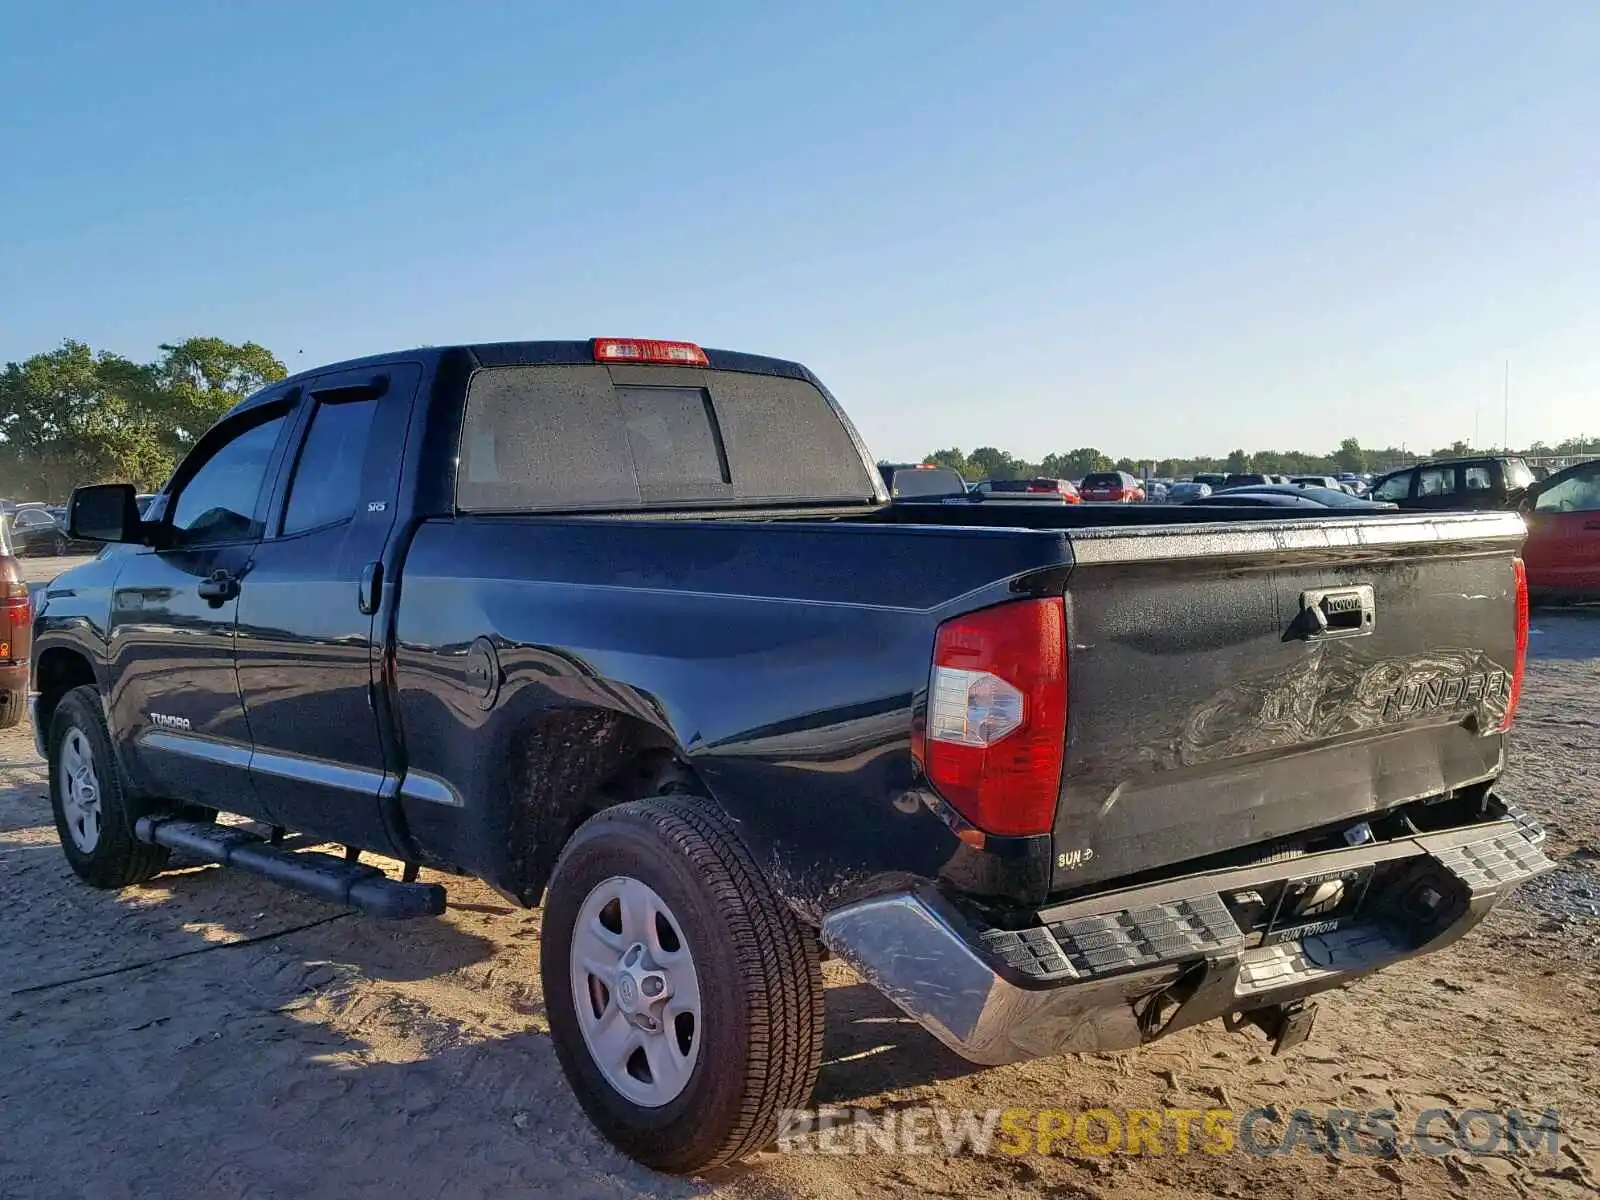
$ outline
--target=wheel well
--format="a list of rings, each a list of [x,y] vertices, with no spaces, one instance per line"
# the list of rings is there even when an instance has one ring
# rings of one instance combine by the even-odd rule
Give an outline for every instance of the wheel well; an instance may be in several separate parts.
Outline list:
[[[39,695],[37,711],[37,719],[40,730],[48,730],[50,721],[57,706],[66,693],[78,686],[98,684],[95,673],[88,659],[76,651],[60,647],[46,649],[40,656],[34,672]]]
[[[537,905],[563,846],[582,822],[604,808],[657,793],[669,781],[692,777],[671,737],[645,721],[608,709],[571,709],[543,714],[521,727],[512,738],[509,757],[508,848],[512,890],[524,904]]]

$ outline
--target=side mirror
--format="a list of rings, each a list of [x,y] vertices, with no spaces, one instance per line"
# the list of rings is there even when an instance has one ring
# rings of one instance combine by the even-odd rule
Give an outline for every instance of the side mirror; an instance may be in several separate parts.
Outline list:
[[[145,541],[144,529],[137,503],[135,487],[127,484],[84,485],[74,489],[68,504],[68,535],[73,538],[114,543],[141,543]]]

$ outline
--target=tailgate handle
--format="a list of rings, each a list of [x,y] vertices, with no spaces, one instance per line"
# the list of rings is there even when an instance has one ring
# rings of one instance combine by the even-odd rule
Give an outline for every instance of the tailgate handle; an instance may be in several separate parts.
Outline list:
[[[1375,624],[1375,594],[1372,585],[1361,585],[1354,587],[1312,590],[1301,593],[1301,609],[1288,635],[1318,640],[1367,635],[1373,631]]]

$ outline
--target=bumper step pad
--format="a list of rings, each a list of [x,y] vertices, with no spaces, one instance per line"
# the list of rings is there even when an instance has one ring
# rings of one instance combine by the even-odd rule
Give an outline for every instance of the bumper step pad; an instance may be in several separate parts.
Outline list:
[[[1245,938],[1216,889],[1180,899],[1141,904],[1100,914],[1076,916],[1020,930],[985,928],[973,931],[979,949],[1030,981],[1049,983],[1102,977],[1175,960],[1239,956],[1259,961],[1246,970],[1246,977],[1260,977],[1257,986],[1286,983],[1300,960],[1295,946],[1245,950]],[[1444,846],[1428,845],[1418,859],[1430,858],[1459,881],[1473,900],[1523,881],[1552,868],[1542,849],[1544,830],[1521,807],[1508,805],[1505,820],[1513,827],[1473,841]],[[1380,929],[1368,927],[1359,935],[1364,942],[1392,942],[1397,953],[1403,939],[1393,938]],[[1287,873],[1292,864],[1278,864]]]

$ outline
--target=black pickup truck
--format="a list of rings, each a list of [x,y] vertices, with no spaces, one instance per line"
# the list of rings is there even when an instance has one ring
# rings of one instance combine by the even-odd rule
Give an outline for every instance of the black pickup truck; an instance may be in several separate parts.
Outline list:
[[[605,1135],[644,1163],[679,1172],[726,1162],[769,1145],[783,1110],[805,1104],[820,1064],[824,952],[844,960],[945,1043],[977,1063],[1126,1048],[1213,1018],[1260,1027],[1283,1050],[1310,1032],[1309,996],[1459,937],[1516,883],[1545,868],[1539,827],[1495,788],[1523,675],[1528,621],[1517,515],[890,502],[872,459],[828,391],[799,364],[679,343],[599,339],[429,348],[348,362],[297,375],[248,399],[207,433],[147,509],[120,484],[78,489],[70,530],[117,546],[51,583],[35,617],[32,706],[65,856],[90,885],[119,888],[154,876],[175,850],[261,874],[384,918],[439,914],[446,893],[417,870],[478,876],[521,905],[543,904],[542,984],[555,1046],[579,1100]],[[289,829],[346,853],[291,849]]]

